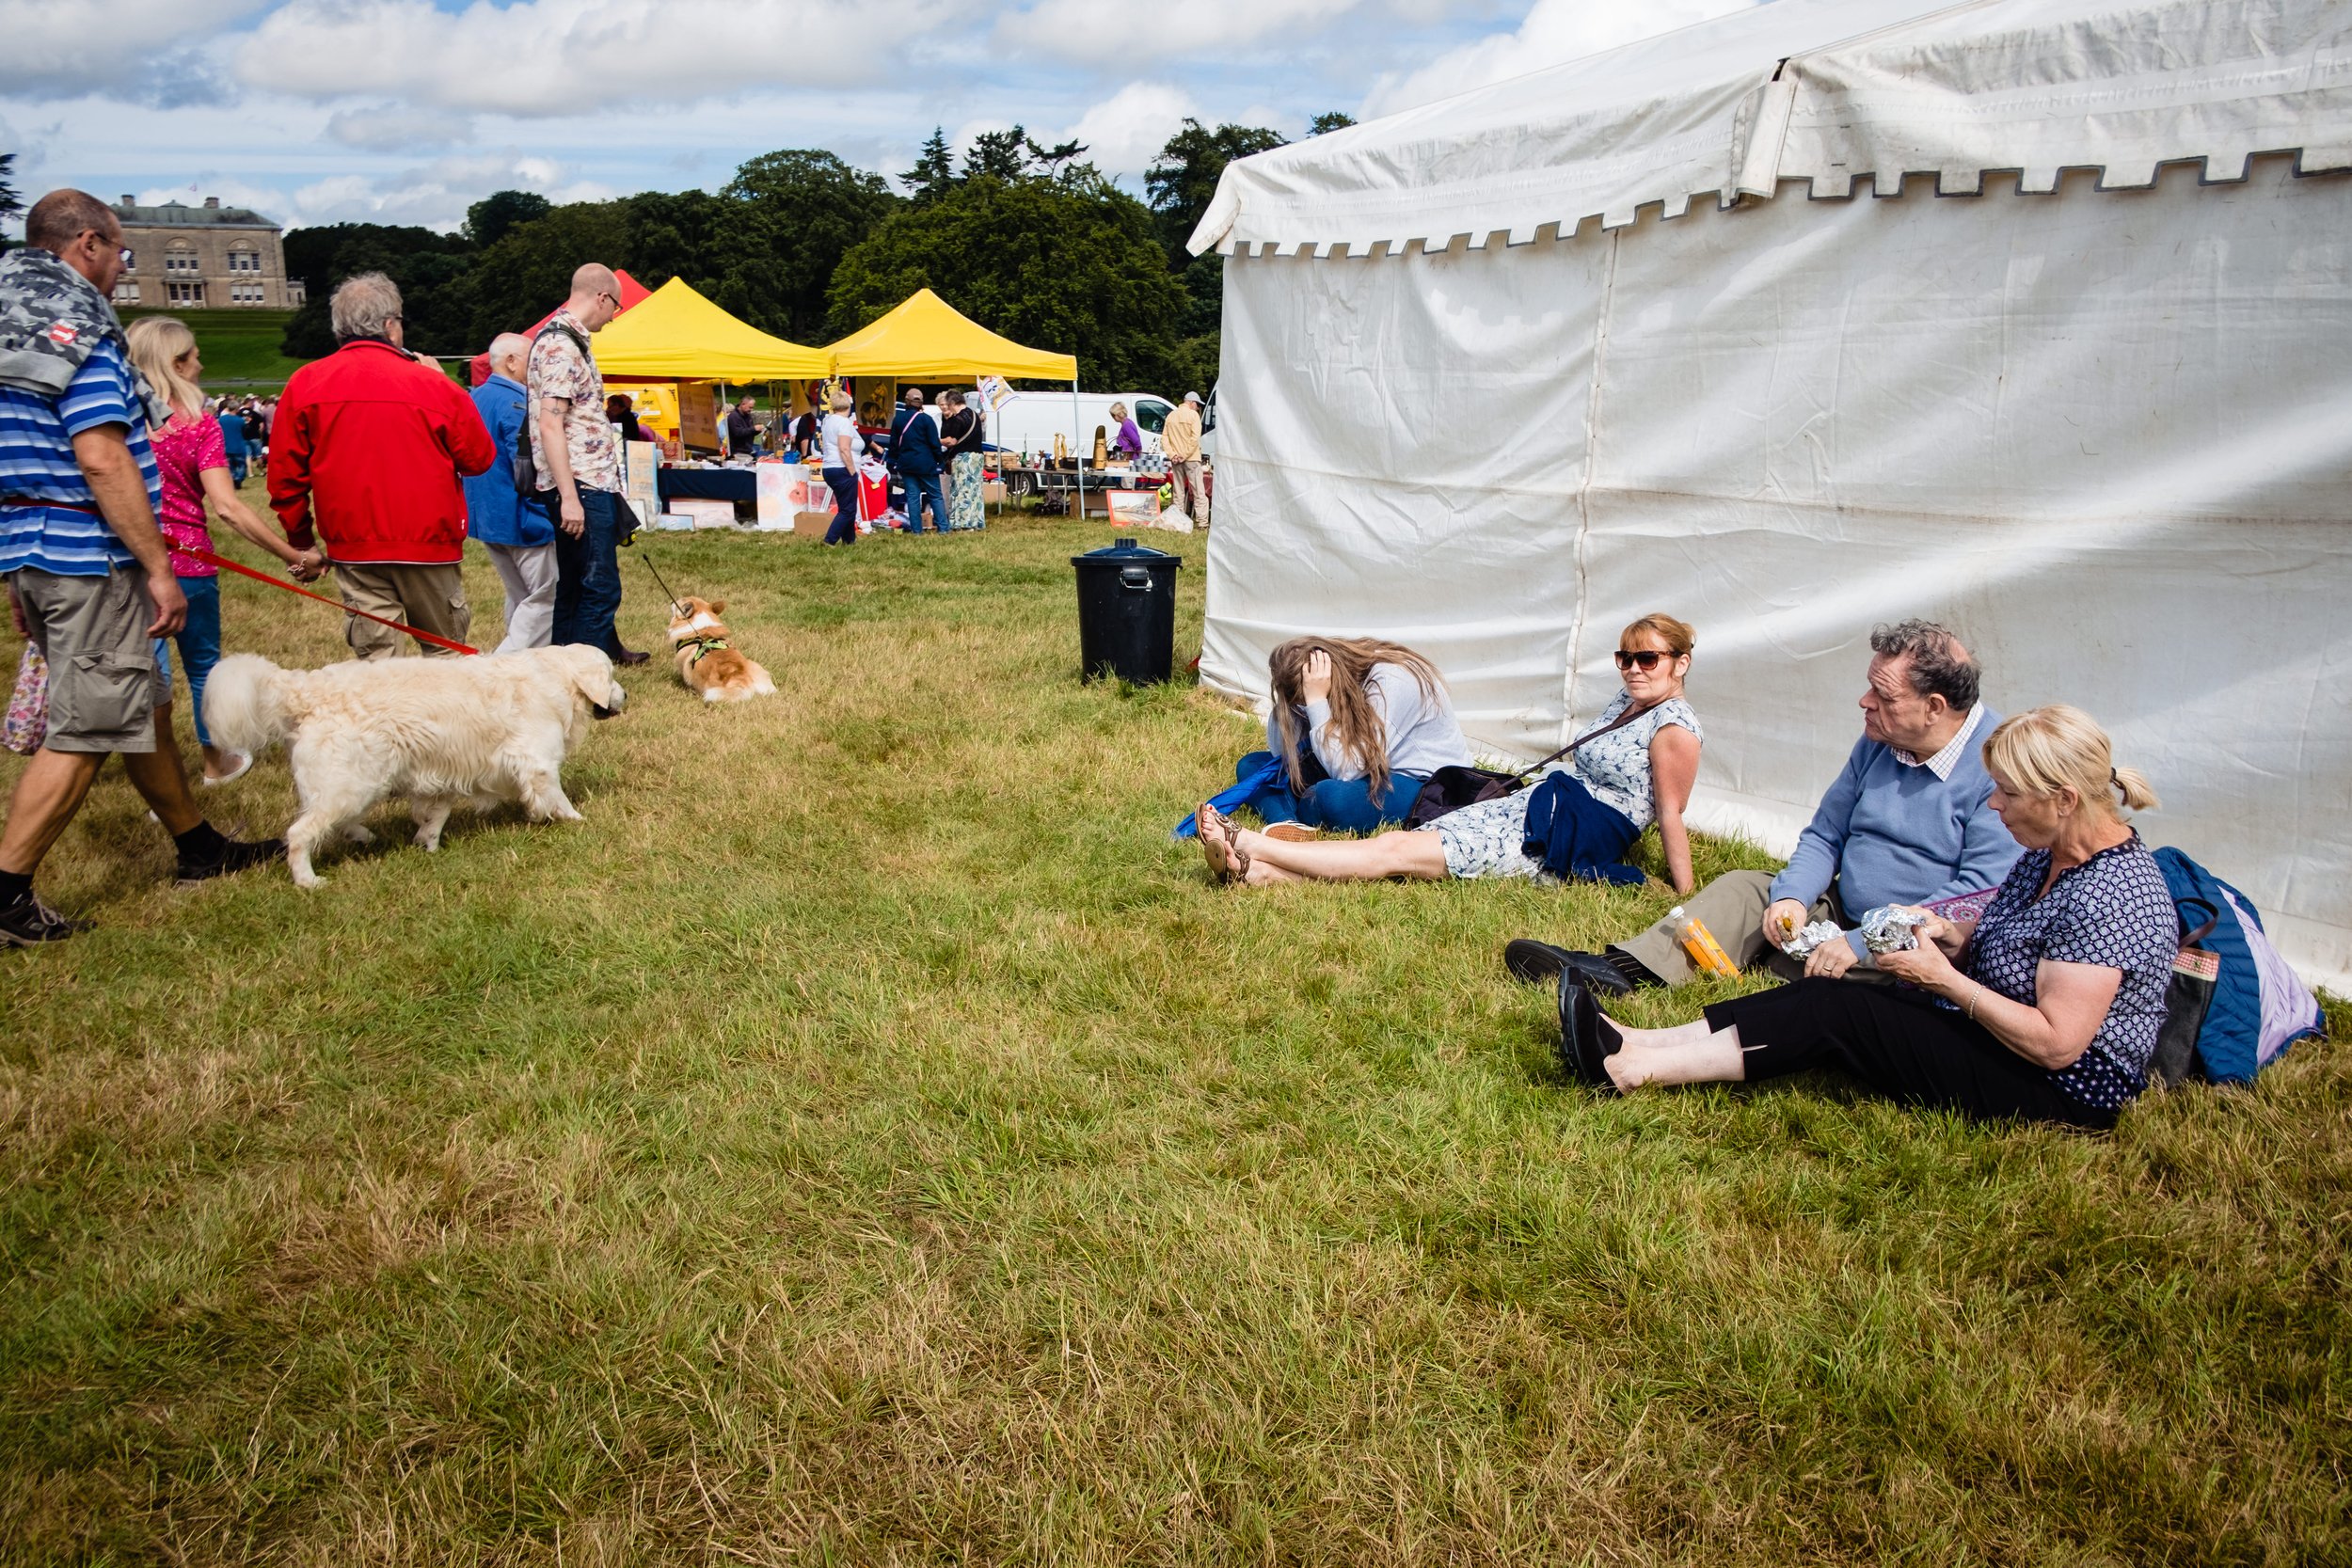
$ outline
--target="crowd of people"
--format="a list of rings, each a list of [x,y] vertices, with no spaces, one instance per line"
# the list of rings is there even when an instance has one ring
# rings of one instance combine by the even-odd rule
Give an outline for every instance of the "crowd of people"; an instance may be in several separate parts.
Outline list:
[[[1508,974],[1557,988],[1563,1060],[1581,1081],[1613,1095],[1642,1085],[1763,1079],[1817,1067],[1836,1068],[1876,1094],[1976,1116],[2106,1128],[2145,1085],[2181,929],[2161,871],[2126,816],[2157,803],[2145,778],[2114,761],[2108,736],[2087,714],[2058,705],[2004,719],[1983,701],[1977,661],[1948,627],[1915,619],[1877,628],[1861,700],[1863,731],[1781,873],[1731,872],[1696,890],[1682,816],[1695,781],[1704,731],[1683,690],[1696,645],[1692,627],[1656,613],[1627,626],[1613,654],[1622,687],[1533,785],[1455,804],[1441,786],[1472,761],[1438,670],[1412,649],[1364,639],[1294,639],[1272,653],[1267,751],[1244,757],[1236,777],[1264,826],[1250,831],[1206,804],[1194,822],[1211,873],[1240,887],[1314,879],[1543,877],[1632,884],[1645,880],[1628,856],[1654,822],[1667,879],[1685,901],[1669,916],[1597,954],[1520,938],[1503,950]],[[1607,1015],[1602,1001],[1693,979],[1692,919],[1738,970],[1766,964],[1788,984],[1707,1008],[1672,1029],[1640,1030]],[[1911,930],[1909,944],[1869,940],[1893,925]],[[1371,835],[1326,840],[1325,828]]]
[[[650,657],[621,645],[614,626],[623,594],[615,550],[635,524],[623,498],[616,436],[590,341],[619,310],[617,278],[596,262],[577,269],[567,301],[534,340],[505,334],[491,344],[492,376],[469,397],[429,358],[405,348],[400,291],[379,273],[344,279],[328,301],[337,351],[295,372],[277,401],[207,399],[195,335],[174,317],[145,317],[124,329],[108,300],[123,265],[119,221],[96,197],[64,189],[45,196],[26,214],[25,245],[0,259],[0,562],[17,630],[45,657],[45,736],[20,778],[0,830],[0,943],[28,945],[60,940],[82,928],[34,895],[38,866],[79,808],[105,755],[121,754],[133,783],[179,847],[179,880],[196,882],[282,857],[280,841],[235,842],[215,832],[198,807],[171,721],[171,652],[194,705],[204,786],[239,779],[252,761],[213,745],[200,698],[221,649],[221,605],[206,510],[305,582],[332,574],[353,657],[373,660],[405,652],[413,636],[428,657],[464,652],[472,622],[460,565],[469,535],[486,548],[507,594],[503,652],[568,641],[594,644],[627,665]],[[264,463],[273,527],[238,497],[240,458]]]

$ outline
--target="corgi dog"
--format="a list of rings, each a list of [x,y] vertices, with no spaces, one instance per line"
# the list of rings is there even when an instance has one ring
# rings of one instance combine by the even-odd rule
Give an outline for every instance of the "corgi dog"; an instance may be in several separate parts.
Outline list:
[[[728,629],[719,618],[726,604],[689,596],[675,603],[669,633],[682,683],[709,703],[741,701],[775,693],[774,683],[765,669],[730,646]]]

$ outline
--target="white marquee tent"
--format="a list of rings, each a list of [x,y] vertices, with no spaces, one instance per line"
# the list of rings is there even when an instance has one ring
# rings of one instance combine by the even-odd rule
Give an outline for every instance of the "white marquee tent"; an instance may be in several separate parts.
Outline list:
[[[1996,708],[2072,700],[2104,721],[2166,799],[2142,823],[2252,894],[2287,954],[2314,980],[2352,982],[2352,8],[2335,0],[1989,0],[1923,10],[1916,0],[1786,0],[1233,164],[1192,243],[1226,254],[1217,524],[1210,539],[1204,677],[1263,699],[1268,648],[1300,631],[1383,634],[1427,651],[1448,674],[1469,732],[1495,750],[1534,755],[1610,699],[1616,628],[1656,608],[1698,626],[1691,695],[1708,729],[1693,819],[1787,849],[1853,741],[1869,626],[1915,613],[1949,622],[1977,648]]]

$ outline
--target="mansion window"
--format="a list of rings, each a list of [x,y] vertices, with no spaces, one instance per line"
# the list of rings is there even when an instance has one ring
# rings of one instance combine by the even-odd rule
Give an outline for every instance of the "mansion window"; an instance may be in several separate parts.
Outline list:
[[[229,269],[232,272],[259,273],[262,269],[261,256],[256,252],[242,250],[230,251],[228,258]]]
[[[201,306],[204,302],[204,284],[200,281],[191,282],[171,282],[167,284],[167,297],[169,304]]]
[[[113,302],[119,305],[137,305],[140,301],[140,287],[137,282],[125,280],[117,283],[113,295]]]
[[[265,303],[263,285],[256,282],[232,282],[229,285],[230,303],[244,305],[260,305]]]
[[[200,271],[199,259],[191,251],[174,251],[166,254],[166,273],[194,275]]]

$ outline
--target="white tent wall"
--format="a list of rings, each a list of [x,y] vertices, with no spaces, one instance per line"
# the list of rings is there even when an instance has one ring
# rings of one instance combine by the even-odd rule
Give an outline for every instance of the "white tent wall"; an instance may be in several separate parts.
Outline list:
[[[1423,649],[1445,670],[1473,737],[1520,756],[1549,749],[1617,689],[1608,655],[1623,623],[1662,608],[1699,628],[1691,694],[1708,730],[1693,820],[1787,850],[1859,731],[1855,702],[1873,623],[1921,614],[1961,628],[1985,663],[1988,700],[2004,712],[2062,699],[2090,710],[2166,798],[2142,822],[2152,841],[2178,844],[2256,898],[2286,953],[2314,980],[2346,987],[2352,965],[2352,180],[2294,178],[2290,159],[2264,158],[2244,183],[2201,186],[2195,167],[2170,168],[2146,191],[2094,191],[2087,174],[2039,196],[1990,176],[1982,197],[1940,199],[1917,180],[1900,198],[1810,201],[1797,183],[1767,202],[1506,248],[1345,261],[1237,254],[1227,262],[1218,528],[1211,535],[1203,676],[1262,699],[1271,644],[1307,630],[1381,633]]]

